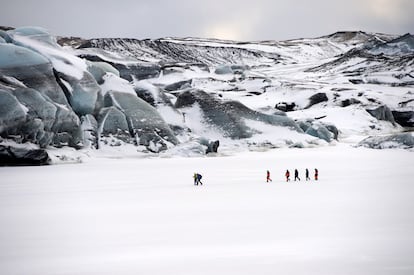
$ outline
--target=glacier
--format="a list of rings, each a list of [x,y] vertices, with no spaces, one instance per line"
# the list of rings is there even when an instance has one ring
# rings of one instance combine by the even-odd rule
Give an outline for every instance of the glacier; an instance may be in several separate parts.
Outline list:
[[[91,39],[56,37],[41,27],[19,27],[0,31],[0,93],[2,108],[0,114],[0,142],[10,140],[20,143],[32,143],[41,148],[61,148],[68,146],[78,149],[105,151],[109,147],[133,148],[136,153],[157,154],[195,150],[187,155],[216,151],[218,147],[225,152],[243,148],[312,147],[351,141],[356,145],[368,136],[380,136],[406,132],[412,134],[414,107],[412,88],[414,84],[412,34],[406,34],[401,36],[360,32],[339,32],[323,37],[278,41],[240,42],[198,38],[166,38],[151,40],[99,38]]]

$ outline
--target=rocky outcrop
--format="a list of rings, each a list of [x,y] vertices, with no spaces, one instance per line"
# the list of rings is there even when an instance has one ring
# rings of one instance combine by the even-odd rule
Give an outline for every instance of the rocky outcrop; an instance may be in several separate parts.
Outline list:
[[[414,111],[399,111],[395,110],[393,111],[392,112],[392,116],[393,115],[395,122],[404,127],[414,127]]]
[[[281,111],[286,112],[294,111],[296,107],[296,104],[293,102],[280,102],[275,105],[275,108]]]
[[[42,165],[46,165],[50,164],[51,160],[48,154],[45,150],[41,149],[33,149],[21,148],[10,146],[0,145],[0,166],[22,166],[35,165],[35,166]]]
[[[385,105],[383,105],[373,109],[366,109],[367,112],[374,117],[379,120],[389,121],[390,122],[394,125],[395,125],[395,122],[393,114],[389,108]]]
[[[341,107],[346,107],[351,105],[360,104],[361,102],[357,99],[353,98],[349,98],[349,99],[342,100],[341,103]]]
[[[326,94],[324,93],[318,93],[313,95],[309,98],[309,102],[308,105],[304,108],[307,109],[319,103],[328,101],[328,98]]]
[[[222,132],[224,136],[234,139],[250,138],[256,130],[251,128],[246,125],[245,120],[257,121],[265,123],[269,125],[287,127],[296,131],[303,132],[296,123],[288,117],[279,115],[268,115],[250,109],[239,102],[235,101],[230,101],[224,102],[201,90],[191,89],[179,94],[174,107],[179,108],[190,107],[197,103],[203,113],[206,123],[218,128]]]
[[[191,88],[192,79],[188,79],[190,80],[185,80],[173,83],[166,86],[163,88],[167,91],[175,91],[184,89]]]

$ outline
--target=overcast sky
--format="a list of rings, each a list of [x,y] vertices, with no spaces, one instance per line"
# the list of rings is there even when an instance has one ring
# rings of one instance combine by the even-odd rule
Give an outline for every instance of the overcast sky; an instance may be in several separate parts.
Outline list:
[[[17,27],[31,25],[44,27],[54,35],[71,36],[80,36],[85,38],[100,37],[156,38],[171,36],[178,37],[205,37],[244,40],[283,40],[295,38],[316,37],[344,30],[359,30],[395,34],[414,33],[414,0],[408,0],[218,0],[78,0],[0,0],[0,25]]]

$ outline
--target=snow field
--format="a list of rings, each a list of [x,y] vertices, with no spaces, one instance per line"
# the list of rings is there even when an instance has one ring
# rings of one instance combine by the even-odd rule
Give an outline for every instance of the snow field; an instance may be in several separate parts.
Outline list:
[[[91,158],[82,164],[71,164],[42,167],[14,167],[0,168],[0,274],[261,274],[412,274],[414,270],[414,218],[412,214],[414,192],[412,162],[414,153],[400,150],[372,150],[338,145],[314,149],[278,149],[265,152],[250,152],[227,157],[128,159]],[[296,167],[300,172],[301,182],[284,183],[284,170],[289,169],[292,175]],[[304,169],[309,168],[312,177],[314,167],[319,169],[320,181],[304,182]],[[192,176],[194,172],[202,173],[204,186],[194,186]],[[266,170],[270,170],[273,183],[266,183]]]

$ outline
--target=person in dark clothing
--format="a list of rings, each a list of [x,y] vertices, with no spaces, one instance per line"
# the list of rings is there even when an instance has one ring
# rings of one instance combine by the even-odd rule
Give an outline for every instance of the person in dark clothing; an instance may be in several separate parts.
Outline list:
[[[290,174],[289,170],[286,170],[285,177],[286,175],[286,182],[290,181]]]
[[[193,175],[194,181],[194,185],[198,185],[198,184],[202,185],[201,179],[202,177],[202,175],[198,173],[194,173],[194,177]]]
[[[315,172],[314,176],[316,181],[318,180],[318,169],[315,168]]]
[[[203,184],[201,181],[202,175],[201,174],[197,174],[197,180],[200,185],[204,185]]]
[[[306,181],[310,180],[309,174],[309,170],[306,168],[305,173],[306,177]]]
[[[270,177],[270,173],[268,169],[267,171],[267,175],[266,179],[268,183],[269,181],[272,182],[272,181]]]
[[[295,176],[294,180],[296,181],[297,178],[300,182],[299,173],[297,169],[295,169]]]

